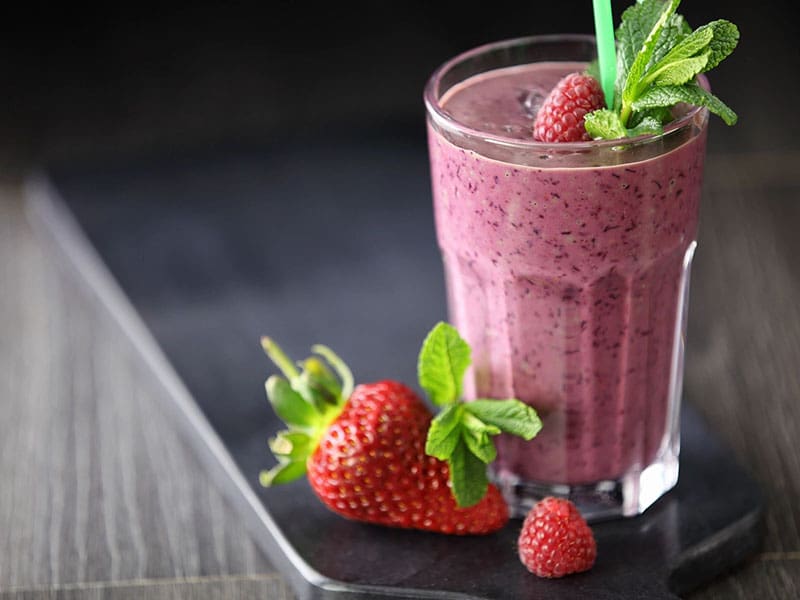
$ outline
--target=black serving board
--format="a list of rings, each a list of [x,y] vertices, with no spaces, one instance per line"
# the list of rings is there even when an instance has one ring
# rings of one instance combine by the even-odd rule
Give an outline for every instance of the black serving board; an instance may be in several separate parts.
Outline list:
[[[641,517],[596,524],[599,558],[591,572],[556,581],[542,580],[528,574],[517,561],[515,546],[520,521],[491,536],[462,538],[382,528],[346,521],[322,509],[304,481],[265,491],[258,484],[258,471],[272,465],[265,441],[280,427],[265,403],[262,381],[273,371],[259,349],[259,335],[268,333],[299,359],[316,341],[328,344],[345,357],[361,382],[390,377],[415,382],[415,353],[428,328],[447,316],[441,266],[435,242],[424,140],[419,131],[384,130],[281,140],[265,147],[218,149],[209,153],[51,169],[52,196],[63,199],[176,370],[265,510],[239,503],[257,539],[293,585],[300,598],[358,598],[397,597],[503,599],[554,598],[670,598],[699,586],[738,563],[759,546],[762,506],[759,491],[690,405],[683,409],[680,485]]]

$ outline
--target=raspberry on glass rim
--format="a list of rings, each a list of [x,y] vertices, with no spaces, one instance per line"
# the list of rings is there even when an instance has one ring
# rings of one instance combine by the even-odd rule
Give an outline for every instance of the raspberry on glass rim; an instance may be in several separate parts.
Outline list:
[[[549,93],[537,114],[533,127],[534,140],[545,142],[573,142],[588,141],[592,139],[584,125],[584,118],[586,114],[605,107],[603,92],[599,83],[591,76],[580,73],[571,73],[563,78]]]

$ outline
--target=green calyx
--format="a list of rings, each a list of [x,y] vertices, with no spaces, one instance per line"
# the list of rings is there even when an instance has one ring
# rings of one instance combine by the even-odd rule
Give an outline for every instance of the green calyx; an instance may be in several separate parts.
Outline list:
[[[318,345],[311,347],[314,355],[297,364],[293,363],[278,345],[269,338],[265,337],[260,340],[264,351],[283,374],[270,376],[265,385],[268,398],[275,412],[289,428],[280,432],[268,443],[278,462],[277,466],[260,474],[260,484],[267,486],[290,482],[303,476],[306,472],[306,464],[326,429],[340,414],[353,389],[353,377],[349,369],[335,353],[325,346]]]
[[[418,377],[421,386],[440,411],[432,421],[426,441],[426,453],[448,463],[453,496],[460,507],[473,506],[485,496],[489,485],[485,467],[496,458],[496,449],[492,438],[504,431],[530,441],[543,426],[535,410],[516,399],[501,400],[485,399],[464,402],[460,400],[464,375],[471,362],[471,349],[450,324],[441,322],[436,325],[423,342],[418,361]]]
[[[693,31],[681,15],[675,13],[681,0],[639,0],[623,13],[620,26],[616,31],[617,49],[617,78],[615,83],[614,106],[587,114],[585,118],[586,131],[595,139],[615,139],[662,131],[663,126],[674,118],[670,108],[681,102],[705,107],[722,118],[727,125],[734,125],[737,120],[736,114],[718,98],[697,84],[697,75],[708,71],[716,66],[734,50],[739,41],[739,31],[735,25],[725,20],[714,21]]]

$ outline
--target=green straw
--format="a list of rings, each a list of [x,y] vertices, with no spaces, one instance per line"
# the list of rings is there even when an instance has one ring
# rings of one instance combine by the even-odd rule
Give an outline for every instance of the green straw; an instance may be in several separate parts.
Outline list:
[[[616,76],[616,56],[612,13],[610,0],[593,0],[594,16],[598,58],[602,88],[604,92],[607,108],[613,108],[614,96],[614,87]]]

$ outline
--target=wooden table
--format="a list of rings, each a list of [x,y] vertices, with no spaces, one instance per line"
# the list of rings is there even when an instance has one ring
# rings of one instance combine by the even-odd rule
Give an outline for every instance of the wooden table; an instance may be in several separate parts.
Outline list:
[[[10,182],[0,188],[0,598],[290,598],[292,593],[252,541],[176,425],[174,412],[165,409],[167,389],[156,382],[149,363],[79,275],[27,222],[21,187]],[[700,249],[695,264],[685,390],[763,487],[769,503],[764,549],[743,567],[694,594],[692,598],[800,598],[800,450],[800,178],[796,175],[800,154],[745,154],[709,157]]]

